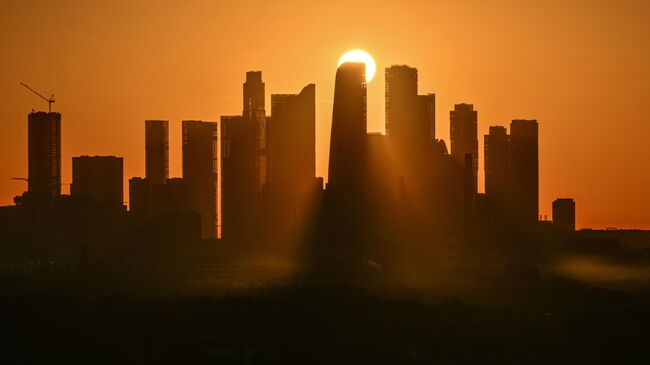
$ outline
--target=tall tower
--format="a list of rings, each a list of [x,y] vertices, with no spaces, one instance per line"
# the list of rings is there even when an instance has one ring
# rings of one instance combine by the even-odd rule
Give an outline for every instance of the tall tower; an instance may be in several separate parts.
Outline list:
[[[485,192],[492,218],[493,223],[500,227],[504,227],[508,224],[507,220],[510,207],[510,193],[511,189],[510,168],[510,137],[507,133],[506,128],[502,126],[489,126],[489,134],[484,136],[484,158],[485,180]]]
[[[473,191],[477,194],[478,178],[478,147],[477,124],[477,111],[473,109],[473,104],[455,104],[454,110],[450,111],[450,127],[451,155],[458,164],[464,165],[466,154],[471,154],[473,163],[472,169],[473,173]]]
[[[246,73],[246,80],[243,85],[243,116],[250,120],[254,120],[256,112],[265,111],[265,84],[262,80],[262,71],[250,71]]]
[[[385,69],[385,104],[386,134],[398,138],[408,134],[409,129],[412,129],[415,119],[418,76],[417,69],[404,65],[394,65]]]
[[[218,234],[217,219],[217,184],[218,158],[217,154],[218,134],[217,123],[203,121],[187,120],[182,122],[182,148],[183,176],[189,191],[190,209],[201,214],[201,238],[216,238]]]
[[[368,141],[367,128],[365,63],[348,62],[340,65],[336,73],[331,130],[329,162],[329,178],[324,195],[322,219],[323,223],[321,235],[326,245],[325,255],[337,260],[336,271],[341,272],[355,270],[366,254],[369,235],[367,229],[367,198],[368,192],[367,179],[369,170],[367,152]]]
[[[423,146],[429,140],[433,140],[435,135],[435,94],[418,95],[418,69],[404,65],[394,65],[385,69],[385,77],[386,81],[385,88],[386,133],[393,139],[406,146],[413,148],[415,143]]]
[[[243,114],[244,120],[248,121],[252,126],[255,158],[255,192],[261,196],[269,180],[269,165],[267,129],[267,119],[265,113],[265,85],[262,79],[262,71],[250,71],[246,73],[246,80],[243,86]]]
[[[250,227],[250,215],[254,192],[254,179],[255,163],[251,124],[241,116],[222,116],[220,121],[221,157],[221,236],[228,239],[241,236],[249,231],[245,228]]]
[[[272,225],[281,237],[293,239],[305,228],[310,212],[312,199],[315,188],[316,175],[315,166],[315,84],[309,84],[303,88],[299,94],[275,94],[271,96],[271,110],[272,118],[269,130],[271,177],[273,216],[268,218],[273,221]]]
[[[32,198],[43,201],[50,201],[61,195],[61,114],[54,112],[33,112],[28,115],[28,191]]]
[[[272,148],[271,159],[271,174],[274,188],[277,187],[294,191],[314,182],[315,173],[315,84],[309,84],[303,88],[299,94],[278,94],[272,95],[272,121],[269,134]]]
[[[169,153],[168,120],[147,120],[145,123],[145,171],[146,177],[152,185],[164,184],[169,176],[169,167],[168,169]]]
[[[331,133],[329,164],[329,175],[328,186],[340,191],[357,192],[362,188],[364,170],[365,148],[367,129],[365,63],[343,63],[338,69],[336,75]]]
[[[533,229],[538,220],[538,197],[539,193],[538,172],[538,125],[536,120],[513,120],[510,127],[511,135],[511,158],[512,200],[511,199],[513,219],[516,219],[520,227],[524,229]]]

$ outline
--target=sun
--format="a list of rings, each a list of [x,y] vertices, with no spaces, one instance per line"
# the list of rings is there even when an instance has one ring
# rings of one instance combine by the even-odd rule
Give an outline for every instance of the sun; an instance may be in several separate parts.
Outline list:
[[[366,82],[370,82],[373,78],[375,74],[376,70],[376,65],[374,60],[371,55],[366,52],[362,50],[351,50],[347,52],[339,59],[337,67],[346,62],[352,62],[365,63],[366,71]]]

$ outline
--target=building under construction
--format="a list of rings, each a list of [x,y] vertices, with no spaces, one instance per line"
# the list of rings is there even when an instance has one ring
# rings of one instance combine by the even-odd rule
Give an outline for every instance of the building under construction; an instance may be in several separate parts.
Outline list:
[[[54,112],[31,112],[28,117],[28,192],[31,199],[42,201],[50,201],[61,195],[61,114]]]

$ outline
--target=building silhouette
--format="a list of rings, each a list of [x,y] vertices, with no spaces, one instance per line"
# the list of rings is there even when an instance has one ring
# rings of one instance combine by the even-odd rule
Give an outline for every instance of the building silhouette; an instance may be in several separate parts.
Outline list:
[[[386,133],[395,141],[412,146],[416,144],[422,145],[431,140],[435,139],[435,94],[418,95],[418,69],[404,65],[394,65],[385,69],[385,103]]]
[[[454,104],[454,110],[450,111],[450,129],[451,155],[459,165],[464,166],[465,158],[465,154],[471,154],[473,163],[472,172],[473,170],[473,190],[476,194],[478,183],[478,148],[477,125],[477,113],[472,104]]]
[[[366,106],[366,94],[365,63],[345,63],[338,67],[336,75],[330,145],[328,180],[328,187],[353,194],[358,193],[363,189],[363,179],[365,162],[367,125]]]
[[[395,138],[404,138],[410,135],[423,135],[417,131],[416,108],[416,98],[418,90],[418,78],[417,69],[404,65],[394,65],[385,69],[385,126],[386,134]]]
[[[265,112],[265,84],[262,79],[262,71],[248,71],[246,74],[246,78],[243,87],[243,109],[242,116],[249,120],[254,120],[256,116],[259,112]]]
[[[441,239],[439,227],[451,227],[447,219],[454,208],[462,212],[461,192],[462,180],[457,181],[458,194],[449,190],[450,177],[456,175],[455,171],[448,171],[447,152],[443,141],[435,141],[435,94],[418,95],[418,72],[416,68],[403,65],[394,65],[385,69],[386,84],[385,89],[386,121],[386,143],[374,143],[373,156],[378,156],[377,147],[383,145],[386,151],[382,154],[383,177],[379,183],[374,177],[371,184],[376,191],[373,200],[382,200],[387,216],[396,209],[397,213],[384,224],[394,227],[392,234],[404,236],[409,235],[409,240]],[[376,186],[383,184],[383,180],[391,181],[389,188]],[[462,172],[462,162],[457,167],[458,177]],[[459,198],[451,204],[448,199],[453,196]],[[378,161],[370,164],[376,166]],[[381,138],[374,138],[378,142]]]
[[[262,71],[248,71],[243,86],[243,110],[241,116],[222,116],[220,125],[221,161],[222,174],[221,181],[221,229],[222,237],[229,239],[249,239],[260,234],[260,226],[268,213],[270,201],[269,193],[270,185],[270,140],[268,135],[271,118],[266,116],[265,103],[265,85],[262,79]]]
[[[72,171],[71,196],[86,199],[93,203],[114,206],[123,206],[123,160],[121,157],[109,156],[81,156],[72,158]]]
[[[485,180],[485,189],[486,209],[489,211],[490,225],[493,229],[505,230],[509,223],[509,218],[511,193],[510,150],[510,138],[505,127],[501,126],[489,126],[489,134],[484,136],[484,158]]]
[[[61,195],[61,114],[54,112],[33,112],[28,115],[28,192],[31,200],[44,202],[51,201]]]
[[[246,231],[246,224],[249,219],[254,189],[254,171],[255,167],[254,160],[252,130],[250,123],[246,122],[243,116],[222,116],[220,125],[221,131],[221,206],[221,233],[223,238],[230,238],[241,237]]]
[[[552,212],[553,226],[557,231],[562,232],[571,232],[575,231],[575,203],[573,199],[569,198],[559,198],[552,202]]]
[[[337,68],[335,84],[331,131],[328,182],[325,190],[320,235],[322,245],[320,251],[324,253],[325,260],[334,259],[333,263],[325,265],[338,271],[339,275],[348,270],[357,271],[367,257],[366,243],[369,239],[367,232],[367,213],[368,175],[366,100],[365,63],[344,63]]]
[[[270,168],[268,150],[267,121],[265,107],[265,85],[262,79],[262,71],[250,71],[246,73],[246,80],[243,86],[243,114],[244,120],[251,125],[253,135],[255,172],[255,192],[260,199],[268,185],[269,178],[269,170]]]
[[[271,159],[271,169],[274,188],[283,189],[289,189],[293,186],[312,183],[315,175],[315,84],[309,84],[303,88],[299,94],[272,94],[272,115],[270,133],[270,138],[272,154]]]
[[[305,223],[306,214],[310,207],[315,187],[316,170],[315,163],[316,159],[315,150],[315,84],[309,84],[303,88],[299,94],[275,94],[271,96],[271,121],[268,129],[270,160],[270,172],[273,214],[271,218],[274,231],[286,237],[296,236]]]
[[[419,103],[419,111],[426,124],[429,126],[429,139],[434,142],[436,138],[436,119],[435,94],[430,93],[423,95],[418,95]]]
[[[510,155],[511,177],[511,210],[514,222],[518,229],[530,230],[534,228],[538,221],[539,204],[538,201],[539,190],[538,183],[538,125],[536,120],[512,120],[510,130],[511,151]]]
[[[217,238],[218,232],[217,220],[218,154],[218,130],[217,123],[197,120],[184,120],[182,124],[182,147],[183,177],[189,191],[189,207],[194,211],[201,214],[201,237],[206,239]]]
[[[432,158],[430,147],[435,135],[435,94],[418,95],[418,73],[416,68],[403,65],[394,65],[385,69],[386,84],[385,89],[385,103],[386,133],[388,137],[388,148],[395,157],[396,162],[389,167],[391,176],[387,176],[395,185],[397,181],[402,181],[405,189],[413,191],[420,198],[427,199],[424,195],[426,190],[430,191],[427,183]]]
[[[169,175],[168,160],[169,162],[169,148],[168,121],[164,120],[145,120],[145,177],[149,180],[151,185],[164,184]]]

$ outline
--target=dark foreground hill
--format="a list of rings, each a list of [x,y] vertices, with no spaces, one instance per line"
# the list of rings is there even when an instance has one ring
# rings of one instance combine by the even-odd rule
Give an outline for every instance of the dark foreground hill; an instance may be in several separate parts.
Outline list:
[[[647,296],[593,288],[560,279],[547,279],[531,284],[504,285],[494,290],[490,298],[453,299],[442,295],[427,295],[399,291],[381,292],[349,288],[288,287],[247,290],[216,296],[141,296],[65,294],[16,295],[0,297],[1,362],[5,364],[44,363],[81,363],[266,364],[270,363],[333,364],[430,364],[489,363],[646,364],[650,362],[650,308]]]

